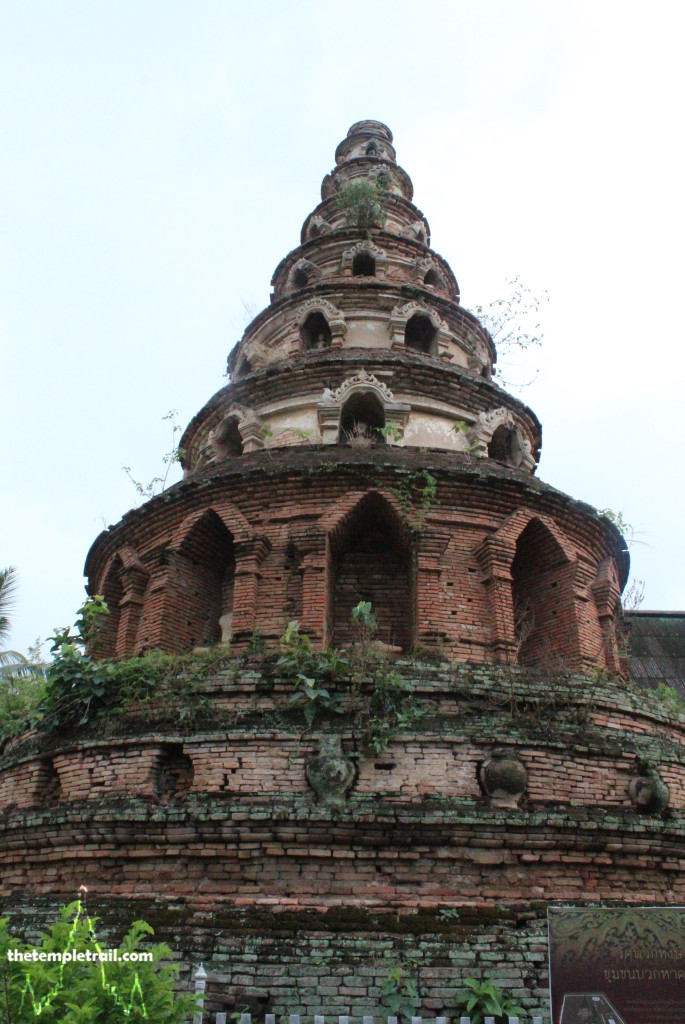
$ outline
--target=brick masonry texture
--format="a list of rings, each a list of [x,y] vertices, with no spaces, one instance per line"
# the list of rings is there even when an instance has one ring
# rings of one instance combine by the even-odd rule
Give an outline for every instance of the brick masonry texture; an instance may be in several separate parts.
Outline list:
[[[201,960],[209,972],[208,1010],[381,1015],[382,984],[393,966],[417,982],[423,1016],[454,1015],[463,977],[492,977],[529,1011],[546,1013],[546,906],[551,903],[685,903],[685,715],[628,681],[619,606],[630,566],[623,537],[606,517],[534,477],[543,435],[535,413],[492,382],[495,344],[474,315],[462,309],[456,277],[430,245],[430,231],[384,125],[366,120],[351,127],[322,186],[322,201],[305,221],[300,244],[275,269],[271,305],[255,318],[228,358],[232,378],[192,420],[181,441],[184,480],[99,535],[86,558],[89,593],[104,594],[111,612],[93,656],[119,660],[159,650],[173,655],[210,648],[226,655],[190,676],[181,669],[138,700],[113,691],[106,713],[78,728],[32,731],[0,745],[0,905],[32,936],[86,885],[89,905],[113,941],[135,917],[147,919],[181,958],[184,986]],[[343,713],[319,712],[312,726],[292,700],[296,681],[279,665],[280,639],[292,619],[317,650],[333,645],[361,664],[350,612],[362,600],[372,604],[383,661],[323,679]],[[365,224],[337,197],[359,180],[382,186],[374,215]],[[378,728],[397,722],[385,749],[365,747],[363,713],[376,699]],[[391,683],[406,702],[400,714],[388,695]]]
[[[107,921],[142,913],[182,953],[185,966],[204,960],[216,1009],[246,1005],[277,1012],[365,1012],[391,967],[400,964],[419,978],[425,1011],[450,1012],[461,977],[497,972],[533,1010],[544,1004],[544,902],[629,901],[681,904],[684,898],[685,718],[676,718],[655,698],[599,677],[560,677],[534,670],[492,666],[440,665],[405,659],[394,663],[427,713],[418,727],[399,735],[381,755],[365,751],[343,716],[322,721],[308,734],[286,705],[294,684],[280,675],[273,656],[241,657],[193,686],[212,702],[193,724],[179,730],[179,711],[188,697],[130,706],[102,725],[65,735],[31,734],[10,742],[0,761],[0,874],[3,912],[21,907],[27,928],[38,928],[49,908],[71,899],[85,884]],[[344,805],[334,808],[323,805],[307,783],[305,768],[331,730],[337,730],[344,752],[357,766],[356,779]],[[518,808],[498,808],[479,785],[479,767],[502,745],[526,767],[528,782]],[[637,814],[628,794],[629,782],[646,762],[654,766],[671,791],[666,816]]]
[[[245,644],[254,630],[273,643],[283,634],[293,607],[301,609],[302,626],[314,639],[331,642],[360,598],[371,600],[378,611],[383,638],[407,650],[419,645],[436,646],[451,659],[482,661],[510,660],[517,642],[514,597],[529,603],[536,624],[522,654],[533,665],[558,657],[568,666],[612,667],[618,662],[612,620],[596,597],[598,575],[609,562],[615,579],[611,599],[614,603],[627,566],[619,535],[592,511],[525,474],[452,453],[386,448],[361,452],[313,446],[247,455],[225,461],[214,474],[183,484],[131,514],[97,540],[86,563],[92,592],[116,599],[124,587],[115,651],[121,657],[158,647],[175,653],[218,638],[229,592],[233,645]],[[380,535],[385,540],[374,556],[386,567],[361,574],[359,567]],[[224,536],[223,555],[210,558],[193,554],[193,545],[209,550]],[[425,499],[426,472],[437,480],[436,496]]]

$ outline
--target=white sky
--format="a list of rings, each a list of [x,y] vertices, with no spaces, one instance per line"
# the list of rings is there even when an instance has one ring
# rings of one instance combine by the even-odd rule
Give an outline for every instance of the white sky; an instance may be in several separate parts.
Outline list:
[[[416,202],[431,223],[434,248],[451,262],[467,307],[499,297],[505,278],[518,275],[536,291],[549,290],[540,381],[521,395],[544,423],[540,478],[594,506],[619,509],[636,528],[632,572],[647,582],[645,608],[685,608],[681,402],[684,356],[679,292],[684,278],[683,9],[673,2],[618,3],[611,0],[426,0],[422,3],[346,0],[237,3],[229,0],[5,0],[0,8],[0,347],[3,500],[0,504],[0,565],[16,565],[21,583],[10,646],[19,649],[72,621],[83,596],[82,568],[88,548],[104,525],[114,523],[138,500],[121,464],[146,481],[158,473],[170,440],[162,415],[176,407],[183,426],[221,385],[226,356],[245,325],[243,302],[267,305],[271,274],[281,258],[298,244],[301,222],[318,201],[321,178],[332,168],[334,149],[354,120],[379,118],[393,129],[398,160],[414,180]]]

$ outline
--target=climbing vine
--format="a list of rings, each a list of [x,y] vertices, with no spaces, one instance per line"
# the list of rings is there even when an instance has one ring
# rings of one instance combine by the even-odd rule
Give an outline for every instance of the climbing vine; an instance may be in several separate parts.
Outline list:
[[[403,512],[407,514],[414,504],[417,508],[418,528],[422,529],[427,515],[433,506],[438,503],[437,494],[437,478],[427,470],[422,470],[408,475],[400,480],[393,490]]]

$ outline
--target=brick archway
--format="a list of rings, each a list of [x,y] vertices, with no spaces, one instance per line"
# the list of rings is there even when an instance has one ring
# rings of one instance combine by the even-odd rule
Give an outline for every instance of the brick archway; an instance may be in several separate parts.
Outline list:
[[[370,601],[378,625],[377,639],[407,652],[413,645],[415,626],[415,573],[413,549],[408,525],[392,503],[379,491],[369,491],[357,500],[329,530],[327,587],[328,601],[328,638],[335,646],[343,647],[355,641],[351,612],[359,601]]]

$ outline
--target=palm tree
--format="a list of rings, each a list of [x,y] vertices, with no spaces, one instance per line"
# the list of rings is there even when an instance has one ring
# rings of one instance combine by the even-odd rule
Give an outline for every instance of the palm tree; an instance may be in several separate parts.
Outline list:
[[[4,643],[8,639],[11,629],[11,624],[7,613],[13,609],[16,596],[17,580],[16,568],[10,566],[0,571],[0,643]],[[31,674],[31,670],[27,668],[29,663],[25,656],[14,650],[0,650],[0,677],[12,674],[17,675]]]
[[[13,607],[16,595],[17,579],[16,569],[13,567],[9,567],[0,571],[0,643],[4,643],[7,639],[10,633],[10,621],[7,614]]]

